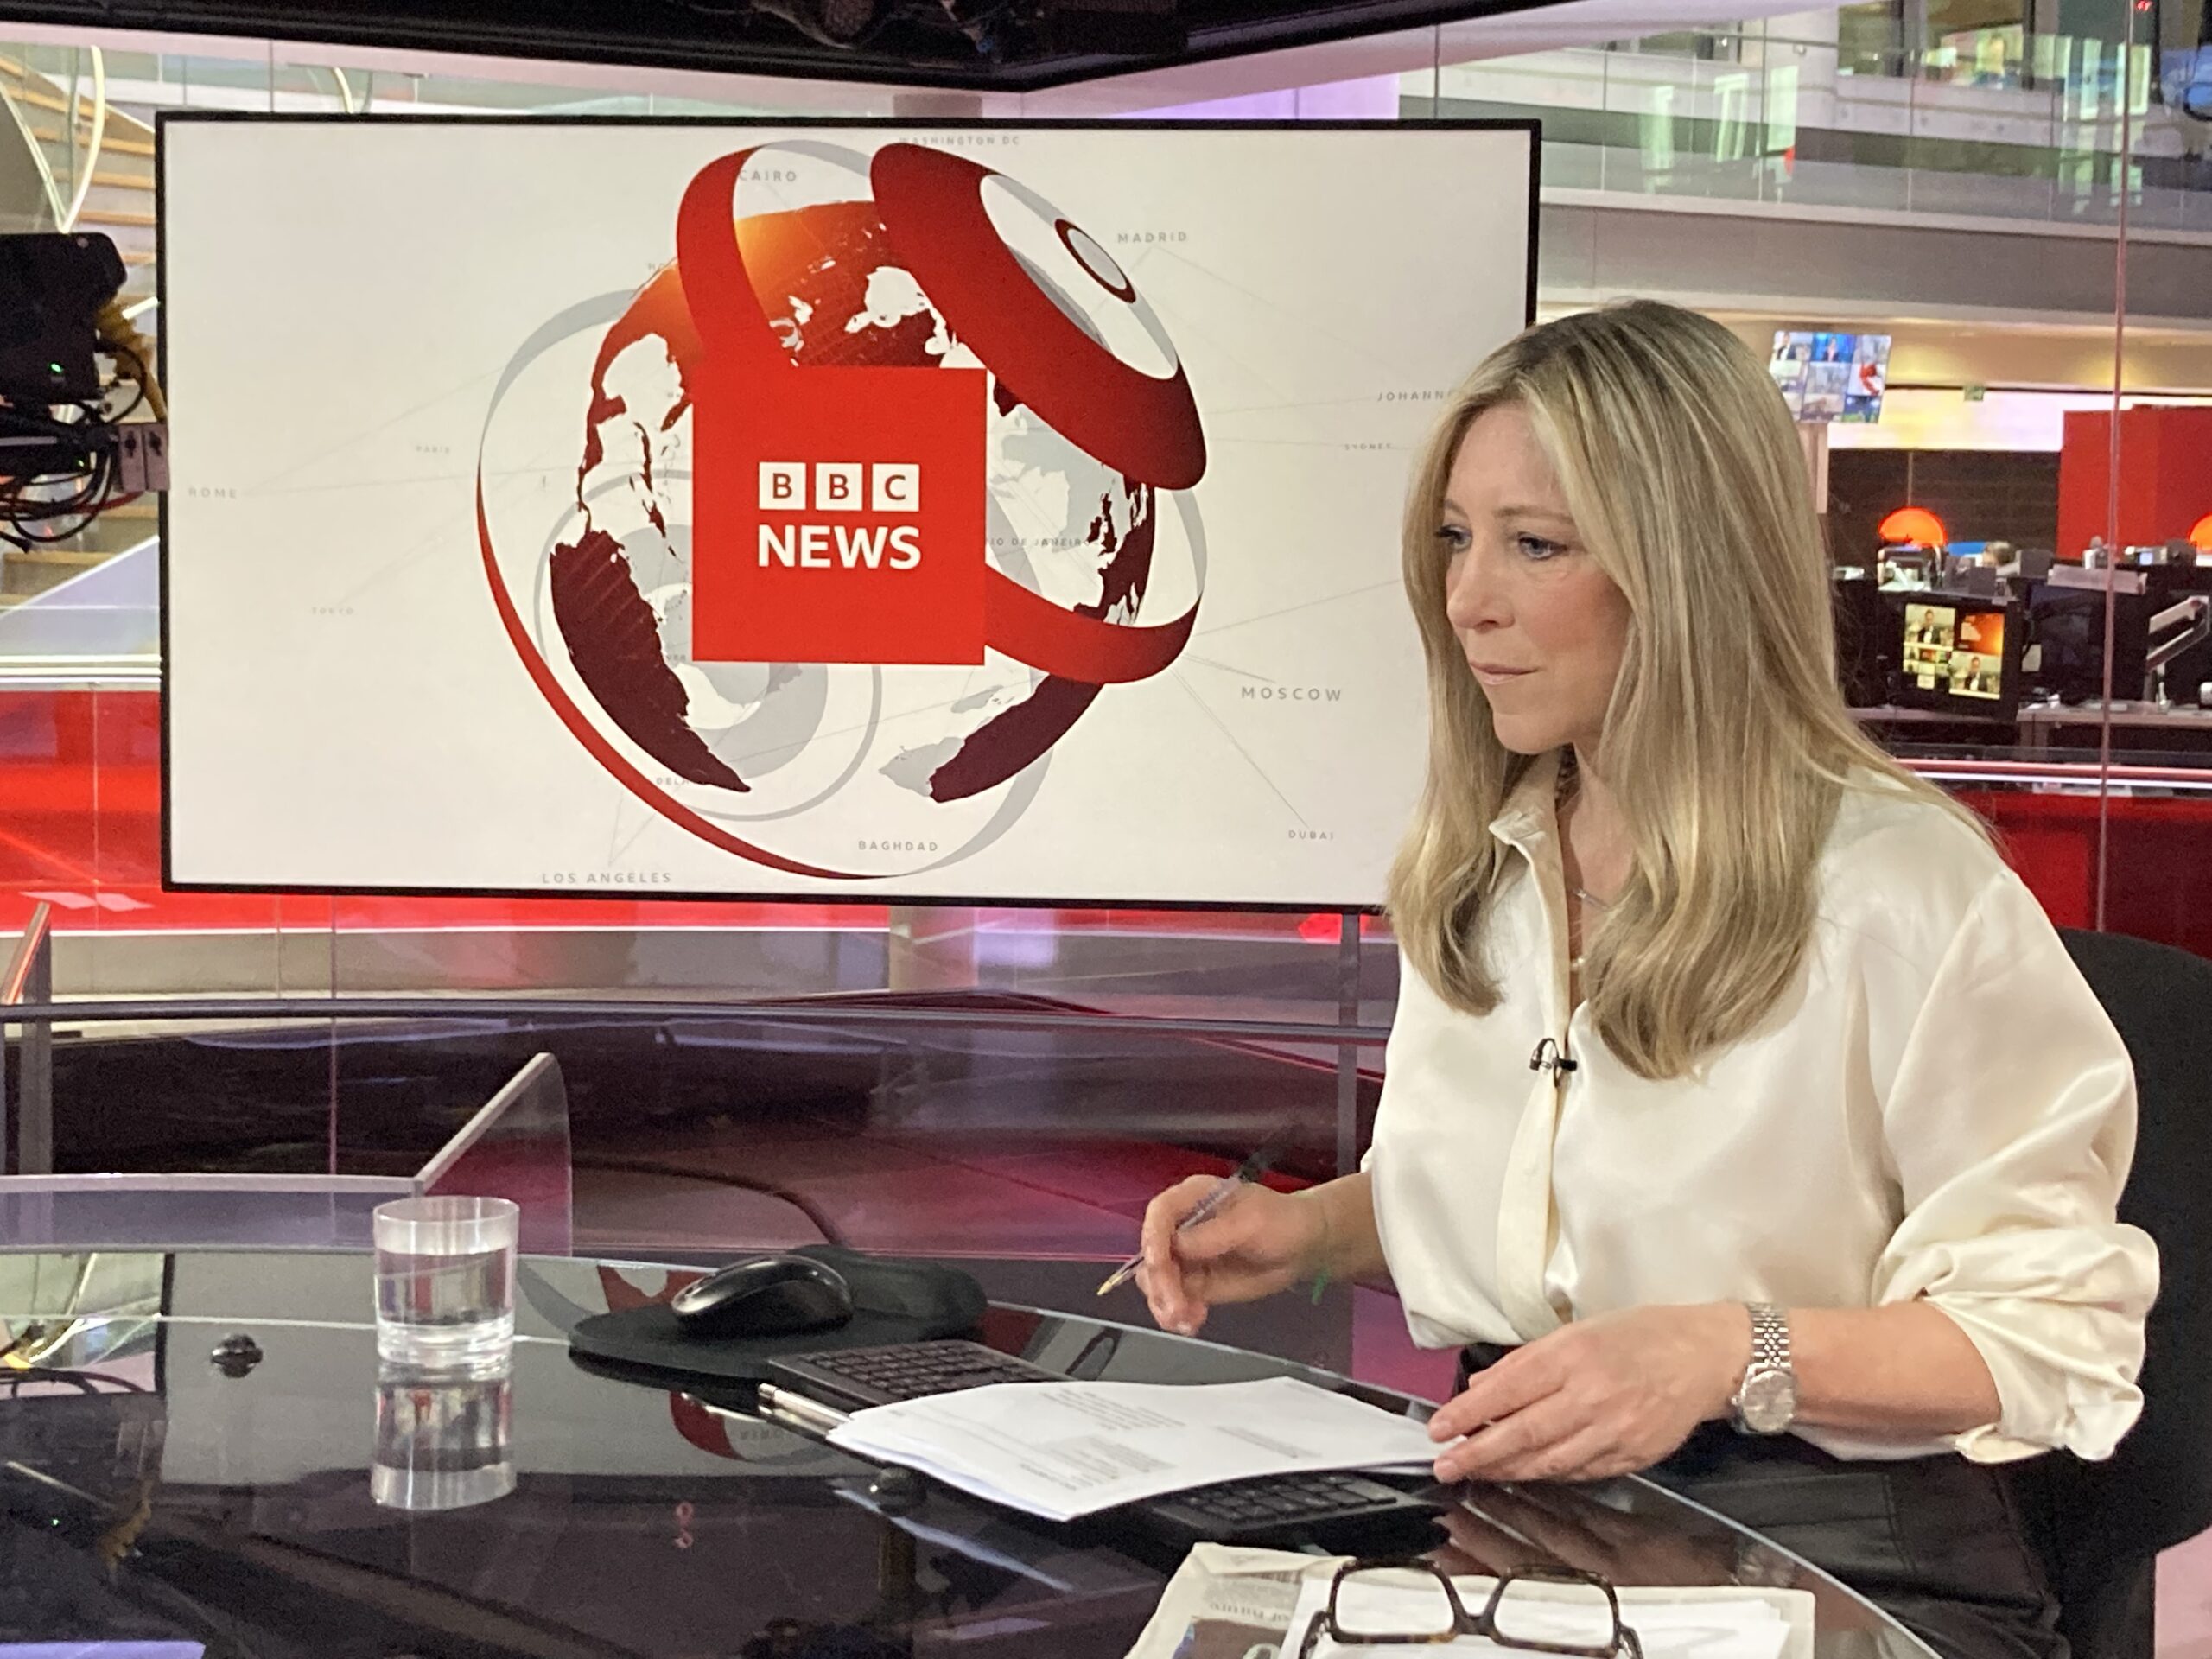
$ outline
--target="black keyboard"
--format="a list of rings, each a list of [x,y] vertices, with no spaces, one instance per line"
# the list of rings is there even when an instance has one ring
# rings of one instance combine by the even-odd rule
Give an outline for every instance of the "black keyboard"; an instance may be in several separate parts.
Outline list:
[[[1281,1475],[1224,1483],[1150,1499],[1108,1513],[1177,1545],[1206,1541],[1260,1545],[1278,1542],[1340,1543],[1355,1550],[1399,1534],[1427,1531],[1439,1506],[1433,1502],[1354,1472]],[[771,1359],[778,1383],[846,1412],[997,1382],[1070,1380],[1033,1363],[969,1341],[945,1339],[867,1348],[849,1348]]]
[[[1438,1510],[1436,1503],[1351,1471],[1281,1475],[1221,1484],[1149,1499],[1131,1508],[1138,1523],[1179,1543],[1205,1541],[1243,1544],[1344,1541],[1394,1532],[1402,1528],[1427,1529]]]
[[[968,1340],[944,1339],[873,1347],[842,1349],[773,1359],[769,1365],[779,1382],[822,1402],[848,1411],[996,1383],[1068,1380],[1064,1375]]]

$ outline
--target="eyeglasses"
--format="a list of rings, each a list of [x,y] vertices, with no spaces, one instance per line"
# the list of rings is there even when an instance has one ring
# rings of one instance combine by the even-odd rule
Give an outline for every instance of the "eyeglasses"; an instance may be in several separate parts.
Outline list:
[[[1498,1578],[1480,1614],[1470,1613],[1446,1572],[1426,1560],[1352,1560],[1338,1568],[1323,1615],[1310,1621],[1299,1649],[1299,1659],[1313,1659],[1324,1634],[1338,1647],[1376,1647],[1450,1642],[1461,1636],[1484,1637],[1503,1647],[1589,1659],[1643,1659],[1637,1634],[1621,1622],[1616,1591],[1601,1575],[1573,1567],[1537,1566],[1517,1569]]]

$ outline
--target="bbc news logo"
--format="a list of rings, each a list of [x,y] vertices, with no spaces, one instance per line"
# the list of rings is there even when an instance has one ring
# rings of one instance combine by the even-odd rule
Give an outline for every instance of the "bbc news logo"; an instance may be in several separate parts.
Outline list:
[[[766,371],[709,356],[696,378],[692,655],[696,661],[976,666],[984,662],[989,460],[986,423],[989,391],[983,371],[962,367],[855,367]]]
[[[815,462],[764,461],[759,464],[757,505],[763,518],[757,526],[757,562],[760,568],[912,570],[921,563],[920,527],[915,523],[854,522],[848,517],[826,522],[807,522],[791,515],[861,515],[877,520],[920,513],[920,465],[912,462]]]

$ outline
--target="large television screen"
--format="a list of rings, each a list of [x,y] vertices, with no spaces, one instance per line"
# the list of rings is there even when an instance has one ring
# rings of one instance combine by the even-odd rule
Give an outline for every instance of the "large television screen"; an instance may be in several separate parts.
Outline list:
[[[1421,654],[1398,573],[1408,466],[1460,376],[1532,314],[1533,126],[935,125],[340,119],[187,116],[162,124],[162,322],[175,486],[166,504],[165,877],[176,887],[1346,907],[1373,904],[1418,791],[1427,722]]]
[[[1873,423],[1879,422],[1892,337],[1887,334],[1778,330],[1774,339],[1769,369],[1794,417],[1801,423]]]

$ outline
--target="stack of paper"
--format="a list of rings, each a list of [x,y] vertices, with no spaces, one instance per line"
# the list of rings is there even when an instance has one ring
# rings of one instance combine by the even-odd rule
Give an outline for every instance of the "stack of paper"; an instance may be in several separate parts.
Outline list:
[[[1291,1377],[1226,1384],[1181,1385],[1082,1382],[999,1384],[865,1409],[830,1433],[831,1444],[861,1456],[912,1466],[971,1494],[1052,1520],[1065,1521],[1144,1498],[1224,1481],[1293,1472],[1429,1467],[1436,1452],[1423,1424]]]

